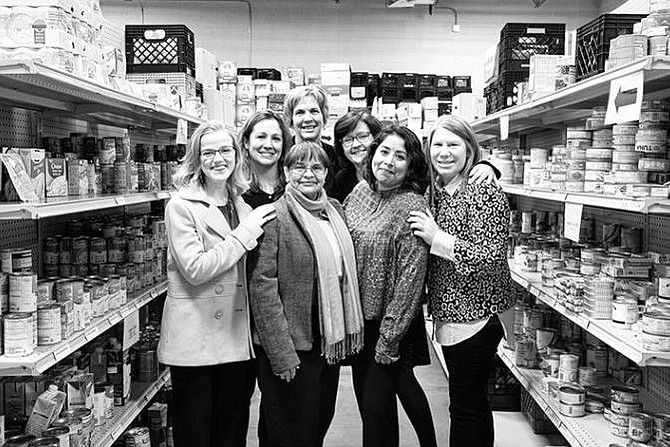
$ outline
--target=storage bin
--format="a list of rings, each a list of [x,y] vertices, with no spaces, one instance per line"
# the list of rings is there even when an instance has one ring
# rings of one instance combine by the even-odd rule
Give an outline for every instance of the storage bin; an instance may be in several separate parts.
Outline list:
[[[176,72],[185,73],[195,77],[195,49],[193,32],[184,25],[126,25],[125,30],[126,62],[126,73],[155,73]]]
[[[608,56],[611,39],[623,34],[632,34],[634,23],[638,22],[647,15],[635,14],[604,14],[577,29],[575,62],[576,66],[576,81],[581,80],[603,72],[605,68],[605,61]]]
[[[521,388],[520,393],[521,410],[526,416],[532,429],[535,434],[555,434],[559,432],[555,426],[535,401],[525,388]]]
[[[520,391],[521,387],[519,383],[512,373],[498,356],[495,356],[490,374],[489,381],[487,385],[487,395],[491,409],[494,411],[520,411]]]

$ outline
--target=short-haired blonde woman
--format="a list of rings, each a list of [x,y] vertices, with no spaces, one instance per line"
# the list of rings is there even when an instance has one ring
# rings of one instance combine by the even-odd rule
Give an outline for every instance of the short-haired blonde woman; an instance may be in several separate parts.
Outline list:
[[[252,211],[240,196],[249,185],[239,166],[240,150],[233,136],[220,122],[210,121],[199,126],[193,134],[179,170],[179,190],[166,206],[165,217],[168,242],[168,292],[164,307],[158,351],[159,360],[170,367],[174,399],[174,447],[199,447],[246,446],[249,414],[249,388],[254,386],[254,369],[244,256],[255,247],[263,231],[262,226],[276,216],[272,205],[265,205]]]
[[[412,210],[409,220],[413,233],[423,239],[430,248],[427,281],[429,310],[435,323],[435,337],[441,345],[449,375],[450,413],[450,447],[492,447],[494,443],[494,430],[492,413],[487,401],[486,389],[490,370],[498,345],[504,333],[500,318],[511,306],[513,289],[506,256],[510,211],[507,197],[499,186],[491,184],[468,184],[467,179],[471,169],[480,160],[480,152],[474,132],[462,118],[442,115],[436,122],[430,133],[425,151],[428,162],[431,182],[428,193],[430,213]]]
[[[258,350],[261,406],[270,447],[320,447],[334,415],[339,377],[339,361],[361,350],[363,342],[363,316],[359,296],[354,248],[339,203],[327,197],[324,186],[328,170],[328,159],[322,147],[314,142],[304,142],[294,145],[286,156],[284,170],[288,182],[283,196],[276,203],[277,219],[267,225],[258,249],[250,255],[250,298],[256,333],[261,346]]]
[[[333,178],[340,170],[339,160],[332,145],[322,141],[322,134],[329,115],[329,105],[326,93],[321,87],[313,85],[295,87],[286,96],[283,110],[285,122],[293,132],[295,137],[295,143],[306,142],[313,142],[321,145],[329,160],[328,177],[325,181],[327,190]]]

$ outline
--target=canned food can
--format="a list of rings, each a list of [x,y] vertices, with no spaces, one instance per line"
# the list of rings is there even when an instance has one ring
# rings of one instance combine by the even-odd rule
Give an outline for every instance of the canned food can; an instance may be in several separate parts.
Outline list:
[[[126,238],[122,236],[113,236],[107,240],[108,250],[108,261],[111,263],[121,263],[126,262],[126,258],[127,246]]]
[[[65,278],[57,280],[55,285],[56,291],[56,300],[59,302],[70,300],[74,300],[75,296],[75,290],[76,288],[74,280]]]
[[[638,307],[635,299],[618,298],[612,301],[612,322],[628,329],[638,320]]]
[[[72,264],[59,264],[58,273],[59,276],[66,277],[72,276],[73,269],[72,268]]]
[[[559,386],[559,398],[560,402],[571,405],[578,404],[584,404],[585,400],[585,390],[582,386],[576,385],[566,385]]]
[[[59,441],[59,447],[70,447],[69,430],[68,426],[58,426],[56,427],[52,427],[45,430],[41,433],[45,437],[56,437]]]
[[[81,236],[73,239],[72,244],[72,264],[78,265],[83,264],[89,264],[89,239],[85,236]]]
[[[149,429],[145,427],[136,427],[126,431],[125,436],[124,434],[125,447],[151,447]]]
[[[37,436],[26,434],[19,435],[13,436],[7,439],[3,446],[4,447],[29,447],[30,442],[37,438],[35,437]]]
[[[640,403],[629,403],[619,402],[615,400],[611,400],[611,408],[614,413],[625,415],[629,415],[640,411]]]
[[[585,404],[567,404],[559,401],[559,412],[563,415],[569,417],[581,417],[585,415]]]
[[[62,334],[61,323],[61,307],[57,304],[46,304],[38,307],[37,314],[38,342],[39,346],[56,344],[60,342]]]
[[[107,262],[107,247],[106,240],[101,237],[93,237],[90,241],[90,264],[103,264]]]
[[[33,353],[34,349],[33,340],[33,316],[29,313],[10,313],[3,316],[3,329],[4,355],[8,357],[20,357],[27,356]]]
[[[654,421],[649,415],[642,413],[634,413],[629,416],[629,421],[628,434],[631,440],[638,442],[646,442],[652,439],[654,425]]]
[[[45,304],[50,302],[55,299],[55,287],[56,279],[52,278],[48,278],[46,279],[42,279],[37,281],[37,287],[36,291],[37,297],[37,304]]]
[[[28,273],[32,271],[32,250],[24,248],[13,248],[11,249],[4,249],[0,251],[2,271],[6,273]]]
[[[40,437],[42,438],[37,438],[32,441],[28,444],[28,447],[59,447],[61,441],[56,437]]]
[[[59,260],[60,264],[71,264],[72,238],[67,236],[65,236],[60,238],[60,246],[59,250],[60,258]]]
[[[0,314],[8,312],[9,306],[9,278],[7,273],[0,272]]]
[[[33,312],[37,310],[37,275],[29,273],[11,273],[9,276],[9,312]]]
[[[578,372],[578,380],[581,386],[588,386],[595,385],[596,381],[596,368],[587,366],[585,367],[579,367]]]
[[[128,163],[125,161],[118,161],[113,164],[114,174],[114,192],[118,194],[126,194],[128,191],[128,185],[129,181],[128,176]]]

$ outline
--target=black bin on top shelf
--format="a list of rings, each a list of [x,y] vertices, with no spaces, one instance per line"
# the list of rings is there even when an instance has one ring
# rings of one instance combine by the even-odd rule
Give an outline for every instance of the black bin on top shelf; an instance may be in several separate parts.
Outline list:
[[[195,76],[195,48],[193,32],[186,25],[159,25],[145,24],[141,25],[125,25],[125,35],[126,73],[151,73],[180,72]]]

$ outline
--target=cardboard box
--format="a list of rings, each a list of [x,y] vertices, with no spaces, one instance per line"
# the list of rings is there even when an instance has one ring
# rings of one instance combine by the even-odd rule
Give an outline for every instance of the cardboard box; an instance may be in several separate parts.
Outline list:
[[[255,103],[255,86],[250,76],[238,76],[238,82],[236,88],[236,97],[238,104],[242,103],[247,104],[251,104]]]
[[[208,119],[212,120],[216,120],[224,122],[224,93],[212,87],[203,87],[203,95],[204,103],[207,107],[208,115]]]
[[[243,126],[250,117],[254,114],[256,110],[255,106],[255,102],[249,104],[237,104],[236,111],[236,126]]]
[[[204,48],[196,47],[195,50],[195,73],[196,81],[207,87],[216,87],[217,83],[217,71],[219,64],[217,56]]]
[[[71,196],[87,196],[89,191],[88,178],[88,160],[72,159],[67,161],[68,194]]]
[[[45,187],[45,149],[34,149],[20,148],[19,153],[22,159],[28,176],[34,189],[38,199],[44,199],[46,190]]]
[[[219,63],[218,72],[218,78],[220,83],[233,83],[233,84],[237,82],[237,63],[230,61],[223,61]]]
[[[293,84],[292,87],[301,86],[305,85],[305,73],[304,68],[300,67],[287,67],[286,70],[287,79]]]
[[[67,196],[68,194],[67,167],[66,160],[62,158],[46,158],[45,174],[46,182],[45,186],[46,192],[46,197],[58,197]]]

